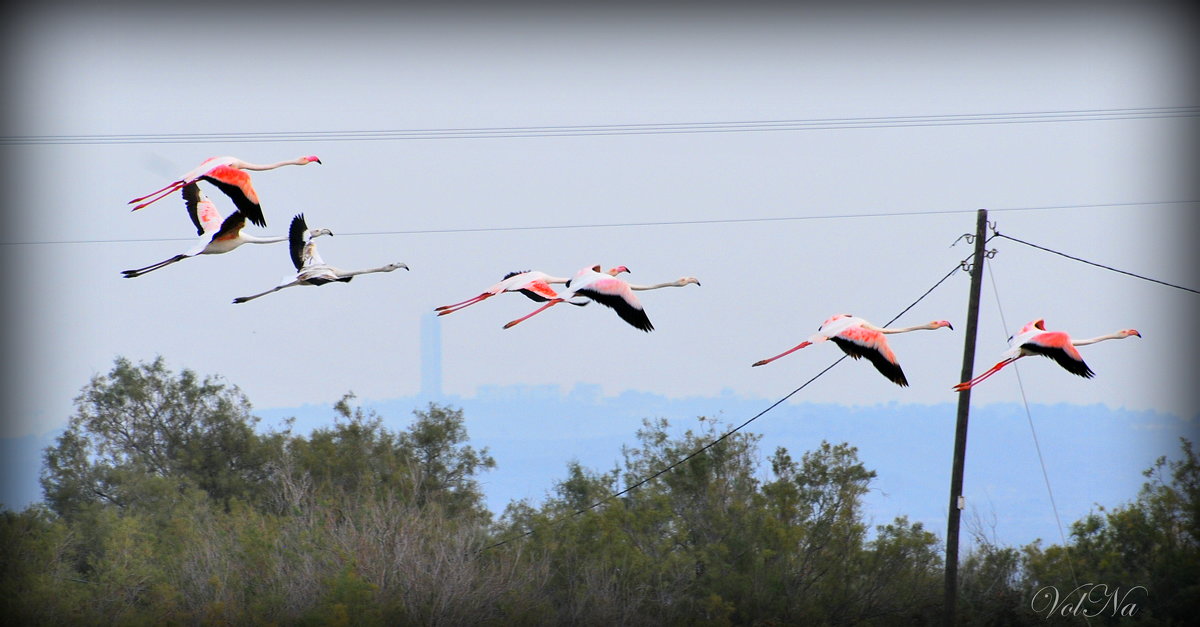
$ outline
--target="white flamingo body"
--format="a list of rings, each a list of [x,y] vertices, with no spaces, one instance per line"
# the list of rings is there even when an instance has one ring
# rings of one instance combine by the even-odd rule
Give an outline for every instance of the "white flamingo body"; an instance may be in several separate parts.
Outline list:
[[[333,235],[329,229],[309,229],[302,213],[293,218],[289,232],[289,247],[291,259],[297,271],[294,275],[285,276],[274,288],[251,296],[235,298],[232,303],[240,304],[292,286],[303,285],[318,286],[333,282],[350,282],[353,277],[363,274],[389,272],[402,268],[408,270],[408,265],[401,263],[394,263],[379,267],[365,270],[347,271],[326,264],[317,251],[315,239],[322,235]]]
[[[1046,331],[1044,319],[1038,319],[1028,323],[1015,335],[1009,338],[1009,348],[1001,356],[1001,360],[991,368],[975,378],[955,385],[952,389],[959,391],[967,390],[993,375],[1009,364],[1028,356],[1041,355],[1053,360],[1070,373],[1085,378],[1092,378],[1095,374],[1085,362],[1076,347],[1114,339],[1122,339],[1133,336],[1142,337],[1136,329],[1126,329],[1093,338],[1081,340],[1073,340],[1066,332]]]
[[[253,236],[243,233],[247,218],[239,211],[235,211],[224,220],[213,202],[201,191],[196,182],[183,186],[182,193],[189,216],[197,228],[197,233],[201,236],[198,242],[187,251],[152,265],[137,269],[123,271],[124,278],[134,278],[191,257],[200,255],[228,253],[246,243],[265,244],[286,241],[288,236],[264,237]]]
[[[876,326],[862,318],[852,316],[848,314],[837,314],[826,320],[820,327],[817,333],[798,345],[776,356],[756,362],[752,366],[764,365],[798,350],[816,343],[832,340],[844,353],[855,359],[867,358],[881,374],[899,386],[908,386],[908,381],[885,337],[889,334],[903,333],[918,330],[930,330],[945,327],[953,329],[949,322],[944,320],[934,321],[921,325],[899,328],[885,328]]]
[[[693,283],[699,285],[699,281],[693,277],[684,277],[675,281],[646,286],[630,284],[614,275],[630,271],[624,266],[619,266],[606,273],[600,271],[600,265],[582,268],[566,284],[567,289],[535,311],[521,318],[508,322],[503,328],[510,328],[556,304],[578,296],[594,301],[614,310],[620,318],[636,328],[646,332],[654,329],[634,291],[652,290],[667,287],[681,287]]]
[[[303,165],[322,162],[315,156],[311,155],[271,164],[253,164],[231,156],[212,157],[168,185],[148,195],[131,200],[128,204],[139,203],[131,210],[136,211],[157,201],[174,191],[203,179],[214,185],[231,198],[239,211],[243,213],[251,223],[261,227],[266,225],[257,193],[253,187],[248,171],[265,171],[288,165]]]

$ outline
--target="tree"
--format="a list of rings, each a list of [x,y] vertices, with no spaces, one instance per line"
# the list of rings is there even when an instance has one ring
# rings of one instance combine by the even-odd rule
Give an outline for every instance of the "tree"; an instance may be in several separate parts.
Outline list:
[[[1037,542],[1024,547],[1025,599],[1031,599],[1049,587],[1057,589],[1062,597],[1079,586],[1105,586],[1092,594],[1094,599],[1106,599],[1109,592],[1117,593],[1116,604],[1085,603],[1081,606],[1094,614],[1093,620],[1120,621],[1122,608],[1136,606],[1135,617],[1140,624],[1192,624],[1196,607],[1200,607],[1200,463],[1190,441],[1181,438],[1182,458],[1172,462],[1161,456],[1144,474],[1148,479],[1133,502],[1109,511],[1103,507],[1071,525],[1071,545],[1041,548]],[[1055,609],[1043,603],[1028,606],[1043,617]]]
[[[232,498],[256,499],[264,488],[270,459],[278,447],[278,437],[256,435],[253,426],[257,420],[249,414],[250,404],[241,391],[212,376],[201,378],[190,369],[171,374],[160,356],[152,362],[136,364],[119,357],[110,373],[94,377],[75,400],[76,412],[55,445],[47,448],[41,481],[49,508],[68,519],[94,505],[134,508],[173,498],[189,485],[203,490],[210,498],[227,505]]]
[[[929,618],[936,598],[940,564],[937,537],[903,518],[879,528],[876,538],[868,542],[860,502],[875,474],[862,465],[853,446],[823,442],[796,462],[782,447],[771,458],[771,476],[759,478],[758,436],[739,432],[722,434],[715,421],[701,417],[701,429],[672,438],[665,420],[645,421],[636,447],[626,447],[623,467],[601,474],[572,463],[550,499],[538,510],[520,502],[506,509],[504,537],[531,532],[521,543],[531,569],[546,568],[545,598],[559,624],[888,624]],[[615,498],[619,480],[635,489]]]
[[[336,417],[332,427],[318,428],[308,437],[292,436],[277,469],[276,482],[282,482],[280,493],[295,493],[297,485],[311,483],[316,489],[314,495],[402,496],[419,507],[442,507],[449,515],[474,517],[486,522],[489,516],[477,479],[478,474],[496,465],[486,448],[478,451],[469,445],[462,411],[430,403],[426,409],[413,411],[415,421],[404,431],[389,430],[375,412],[352,406],[354,395],[348,392],[335,406]]]

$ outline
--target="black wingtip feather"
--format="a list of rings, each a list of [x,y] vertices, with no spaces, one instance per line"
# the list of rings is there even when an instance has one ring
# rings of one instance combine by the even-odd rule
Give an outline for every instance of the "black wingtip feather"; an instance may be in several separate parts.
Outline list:
[[[883,376],[901,387],[908,387],[909,384],[900,366],[887,360],[883,355],[876,351],[867,349],[856,343],[837,337],[829,338],[849,356],[855,359],[866,357]]]
[[[308,229],[305,219],[304,214],[300,213],[293,217],[292,221],[289,228],[289,246],[291,259],[297,271],[301,270],[303,266],[303,252],[305,244],[304,237],[305,233]]]
[[[241,211],[252,224],[261,227],[266,227],[267,224],[260,205],[249,200],[239,187],[224,182],[209,176],[205,176],[200,179],[207,181],[215,186],[228,196],[234,203],[237,209]]]
[[[632,307],[622,297],[586,290],[579,290],[577,293],[614,310],[620,318],[636,328],[645,332],[651,332],[654,328],[644,310]]]

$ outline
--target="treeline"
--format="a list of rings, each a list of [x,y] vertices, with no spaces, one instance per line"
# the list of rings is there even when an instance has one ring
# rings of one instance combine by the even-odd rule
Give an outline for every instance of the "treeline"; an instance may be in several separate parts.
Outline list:
[[[478,480],[495,463],[486,450],[469,447],[461,411],[433,404],[417,412],[404,430],[387,429],[379,416],[352,405],[351,395],[337,404],[329,426],[306,434],[258,430],[245,395],[217,378],[168,370],[162,359],[140,365],[118,358],[112,370],[83,387],[67,430],[45,453],[44,504],[0,514],[0,615],[6,624],[587,625],[922,625],[941,622],[943,547],[937,535],[902,517],[871,530],[863,520],[862,499],[875,475],[848,444],[822,443],[797,457],[781,447],[764,459],[754,434],[737,433],[625,495],[607,498],[712,442],[725,429],[702,417],[695,430],[671,437],[666,421],[646,421],[620,467],[603,472],[571,464],[544,504],[513,503],[497,518],[486,509]],[[1110,511],[1102,509],[1073,524],[1069,546],[998,547],[977,526],[975,548],[960,561],[959,623],[973,625],[1081,623],[1085,612],[1090,623],[1191,624],[1200,600],[1200,468],[1189,441],[1179,462],[1157,461],[1135,501]]]

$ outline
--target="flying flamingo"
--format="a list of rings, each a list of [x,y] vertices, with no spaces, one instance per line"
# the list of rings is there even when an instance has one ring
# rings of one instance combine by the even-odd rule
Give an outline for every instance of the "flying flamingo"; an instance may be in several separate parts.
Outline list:
[[[303,213],[293,217],[289,231],[290,254],[297,273],[293,276],[285,276],[275,288],[251,296],[235,298],[233,304],[243,303],[279,290],[298,285],[309,285],[318,286],[333,282],[350,282],[354,276],[371,273],[390,272],[400,268],[409,269],[405,263],[394,263],[372,269],[355,271],[346,271],[327,265],[319,255],[316,249],[315,239],[321,235],[333,235],[329,229],[308,229]]]
[[[966,391],[991,376],[1007,365],[1027,356],[1041,355],[1052,359],[1069,372],[1085,378],[1092,378],[1095,373],[1088,367],[1075,347],[1088,345],[1111,339],[1122,339],[1132,336],[1142,337],[1136,329],[1125,329],[1109,334],[1085,340],[1072,340],[1066,332],[1046,331],[1044,319],[1037,319],[1025,325],[1018,334],[1009,339],[1010,348],[1001,356],[1002,360],[985,372],[970,380],[953,386],[954,391]]]
[[[751,367],[764,365],[812,344],[832,340],[841,350],[854,359],[867,358],[881,374],[899,386],[908,386],[908,382],[893,352],[888,345],[885,335],[920,330],[930,330],[946,327],[954,330],[950,323],[944,320],[934,321],[921,325],[892,329],[878,327],[863,319],[846,314],[837,314],[826,320],[820,327],[817,333],[798,345],[776,356],[756,362]]]
[[[289,237],[281,236],[261,238],[242,233],[246,220],[245,216],[239,211],[235,211],[223,221],[219,211],[209,198],[201,191],[196,182],[183,186],[182,193],[188,214],[197,228],[197,233],[202,236],[201,240],[189,250],[160,262],[138,269],[121,271],[125,278],[133,278],[197,255],[227,253],[246,243],[264,244],[286,241]]]
[[[570,279],[551,276],[543,272],[534,270],[532,271],[510,272],[503,279],[475,297],[462,302],[435,308],[439,316],[452,313],[501,293],[510,292],[521,293],[535,302],[545,302],[559,296],[550,285],[568,283]],[[609,269],[608,274],[614,276],[625,270],[621,267]],[[579,306],[587,305],[588,301],[583,302],[567,301],[571,304]]]
[[[658,289],[666,287],[680,287],[690,284],[701,285],[695,277],[684,277],[672,282],[646,286],[634,285],[614,276],[622,272],[630,272],[625,266],[619,266],[606,273],[600,272],[601,266],[597,265],[582,269],[566,283],[567,290],[553,298],[540,308],[525,316],[507,323],[503,328],[508,329],[556,304],[578,296],[585,297],[615,310],[618,316],[636,328],[648,332],[654,328],[633,291],[640,291]]]
[[[238,210],[242,212],[252,224],[262,227],[267,226],[257,194],[251,183],[250,176],[246,171],[265,171],[288,165],[306,165],[313,162],[320,164],[320,159],[315,156],[305,156],[290,160],[264,165],[249,163],[230,156],[209,158],[178,180],[148,195],[131,200],[128,204],[139,203],[131,211],[136,211],[163,198],[175,190],[199,180],[204,180],[216,186],[233,200]]]

